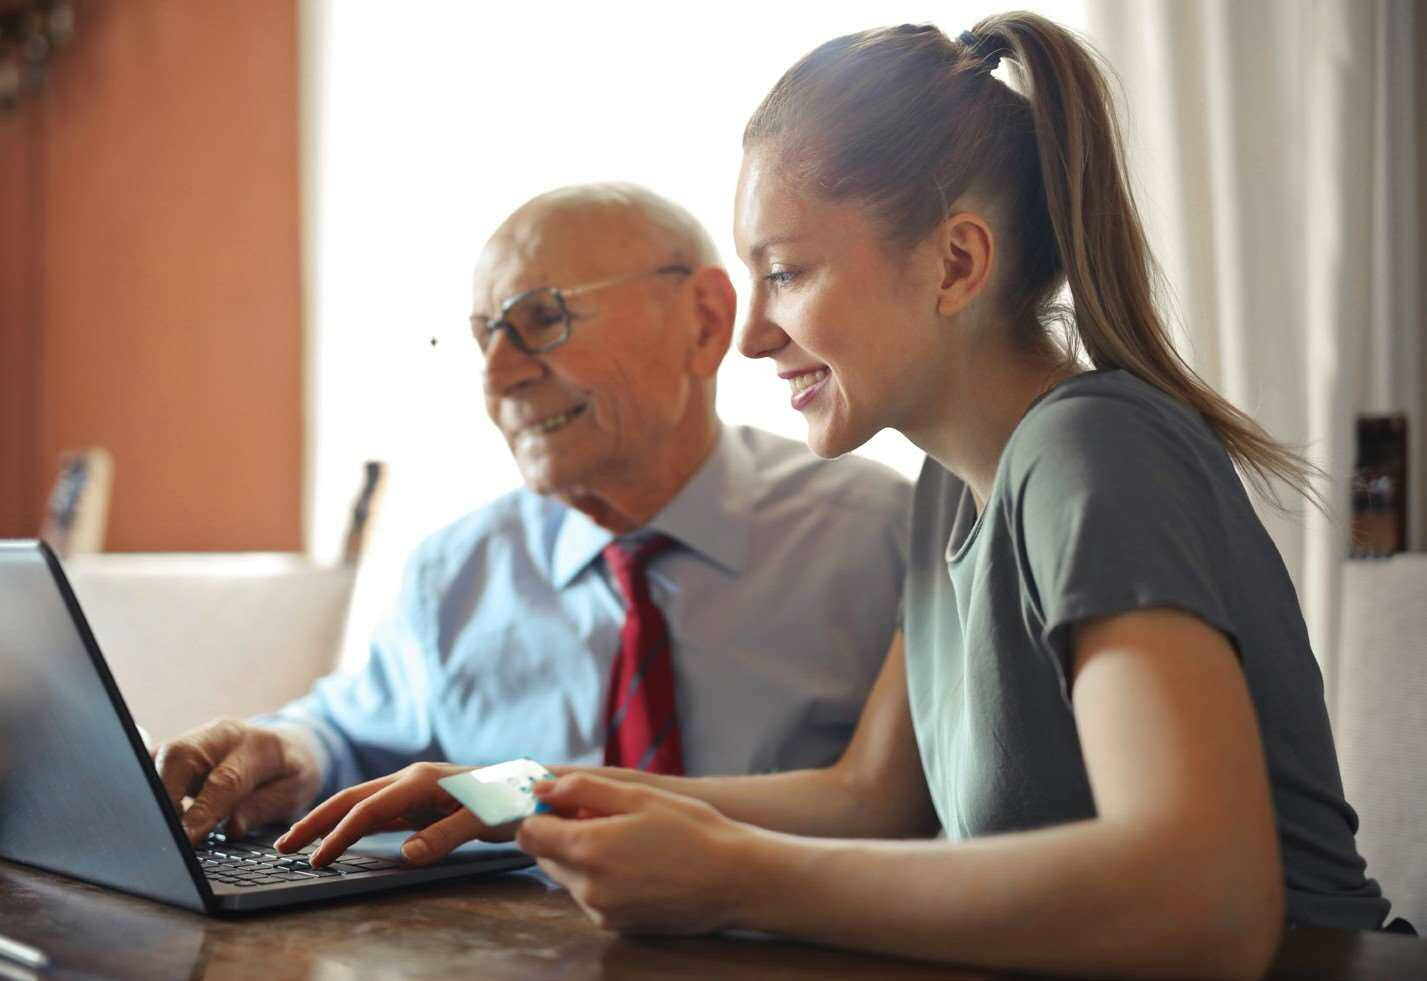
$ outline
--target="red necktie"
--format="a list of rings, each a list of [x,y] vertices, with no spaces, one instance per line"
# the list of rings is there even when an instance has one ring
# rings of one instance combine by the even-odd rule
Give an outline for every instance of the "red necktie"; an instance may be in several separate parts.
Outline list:
[[[683,764],[668,627],[665,618],[651,598],[645,570],[649,560],[675,543],[666,536],[656,535],[634,543],[612,542],[602,553],[626,603],[626,619],[620,634],[620,647],[614,662],[606,711],[605,764],[669,774],[683,774]]]

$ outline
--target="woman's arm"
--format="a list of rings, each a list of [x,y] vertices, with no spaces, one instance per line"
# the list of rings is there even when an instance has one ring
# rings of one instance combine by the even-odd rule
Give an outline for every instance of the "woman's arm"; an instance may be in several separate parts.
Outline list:
[[[658,775],[620,768],[553,767],[555,773],[584,772],[668,791],[704,801],[735,820],[790,834],[825,837],[930,837],[940,827],[927,791],[909,711],[902,634],[897,633],[847,749],[836,763],[827,768],[751,776],[687,778]]]
[[[776,830],[805,835],[851,837],[900,837],[935,833],[936,816],[926,791],[908,707],[901,635],[896,635],[848,749],[840,760],[830,768],[746,777],[690,778],[659,776],[626,769],[554,767],[556,774],[596,773],[627,783],[674,792],[704,801],[741,821]],[[470,767],[422,762],[389,775],[357,785],[333,795],[293,825],[276,844],[284,851],[298,850],[322,835],[325,839],[309,859],[315,867],[331,862],[364,835],[397,827],[417,831],[403,846],[403,856],[410,864],[423,865],[440,860],[461,844],[472,839],[510,840],[512,827],[488,828],[437,784],[440,778]]]
[[[1126,614],[1083,625],[1076,631],[1072,669],[1073,704],[1099,816],[1078,824],[956,843],[834,841],[799,838],[746,827],[672,795],[577,777],[554,784],[541,795],[563,807],[579,804],[613,819],[569,822],[546,815],[528,819],[517,838],[604,926],[677,932],[724,927],[749,927],[844,946],[1011,969],[1122,976],[1253,977],[1263,972],[1276,947],[1283,923],[1283,884],[1262,746],[1244,678],[1226,638],[1196,619],[1167,609]]]

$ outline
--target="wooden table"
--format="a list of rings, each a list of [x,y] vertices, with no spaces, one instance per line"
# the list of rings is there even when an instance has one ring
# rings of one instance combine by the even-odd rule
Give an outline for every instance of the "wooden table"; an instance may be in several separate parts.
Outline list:
[[[997,974],[853,953],[785,941],[745,937],[629,938],[595,929],[565,892],[534,871],[435,886],[316,907],[235,919],[208,918],[0,860],[0,933],[47,951],[54,964],[46,978],[96,977],[161,979],[346,979],[400,977],[506,979],[690,978],[989,979]],[[1427,979],[1427,940],[1329,930],[1292,930],[1270,977],[1324,979]],[[0,959],[0,979],[33,977]]]

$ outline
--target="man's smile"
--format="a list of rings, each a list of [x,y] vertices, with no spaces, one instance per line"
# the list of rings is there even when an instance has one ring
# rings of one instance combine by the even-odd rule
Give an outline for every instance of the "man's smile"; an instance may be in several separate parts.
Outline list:
[[[587,405],[582,403],[575,406],[522,427],[517,430],[516,435],[522,437],[535,437],[549,435],[563,428],[585,412]]]

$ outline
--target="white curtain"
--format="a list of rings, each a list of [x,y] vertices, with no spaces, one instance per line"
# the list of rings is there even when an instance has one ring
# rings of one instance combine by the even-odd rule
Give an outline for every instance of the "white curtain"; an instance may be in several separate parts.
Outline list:
[[[1259,507],[1295,582],[1333,704],[1342,577],[1350,520],[1347,486],[1354,460],[1354,418],[1361,413],[1405,412],[1409,418],[1410,546],[1424,548],[1424,378],[1427,374],[1422,268],[1422,106],[1419,86],[1424,3],[1407,0],[1279,0],[1245,3],[1235,0],[1089,0],[1087,32],[1119,74],[1132,172],[1152,243],[1171,287],[1183,349],[1201,376],[1281,439],[1298,445],[1329,477],[1319,484],[1333,508],[1327,517],[1296,501],[1287,515]]]

